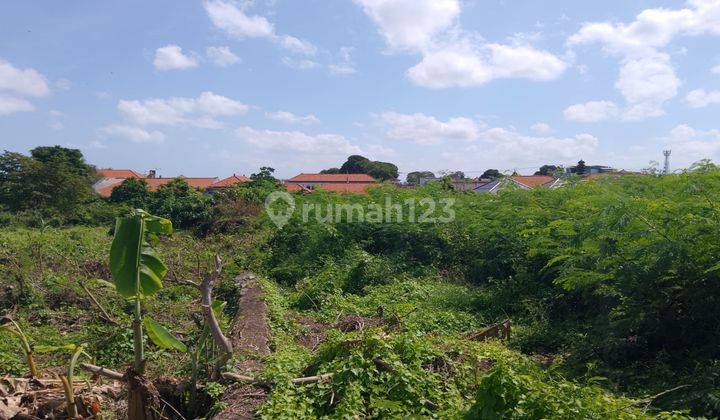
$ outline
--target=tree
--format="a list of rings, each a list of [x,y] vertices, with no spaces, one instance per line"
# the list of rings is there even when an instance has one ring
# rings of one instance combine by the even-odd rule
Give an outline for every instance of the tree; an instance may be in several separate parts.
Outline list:
[[[12,211],[35,210],[48,214],[66,216],[74,214],[78,209],[79,205],[91,197],[94,177],[94,169],[85,163],[79,151],[56,146],[51,148],[37,148],[32,150],[37,157],[28,157],[18,153],[4,152],[0,157],[0,204]]]
[[[453,171],[455,172],[450,172],[446,174],[446,178],[447,177],[453,180],[462,180],[466,178],[464,172],[460,171]]]
[[[580,160],[574,170],[575,173],[581,175],[585,174],[586,170],[586,165],[584,161],[585,160]]]
[[[339,168],[328,168],[330,169],[321,170],[320,173],[323,174],[337,174],[341,173]]]
[[[178,178],[173,180],[166,184],[159,187],[157,191],[151,195],[149,202],[149,206],[152,212],[157,215],[172,220],[173,224],[179,227],[186,228],[190,228],[205,220],[209,217],[212,198],[193,188],[182,178]]]
[[[559,168],[555,165],[544,165],[539,168],[540,169],[533,174],[535,175],[552,176]]]
[[[278,181],[273,175],[275,169],[271,167],[261,167],[259,172],[251,174],[250,178],[255,181]]]
[[[379,180],[387,180],[396,179],[399,175],[398,169],[396,165],[387,162],[373,161],[359,155],[351,155],[339,169],[332,168],[320,172],[328,174],[333,173],[356,174],[367,174]]]
[[[501,177],[501,173],[496,169],[489,169],[485,171],[484,171],[480,178],[489,179],[496,179]]]
[[[369,159],[359,155],[352,155],[347,158],[345,163],[341,167],[339,172],[349,174],[352,173],[367,173],[367,165],[371,162]]]
[[[434,173],[429,171],[416,171],[408,173],[406,179],[407,183],[414,184],[416,185],[420,183],[421,179],[435,179]]]
[[[113,189],[109,200],[114,203],[123,203],[127,204],[133,208],[144,208],[147,204],[150,194],[147,183],[144,179],[129,178],[124,180],[121,184],[117,186]]]
[[[389,180],[393,180],[398,178],[399,174],[397,166],[391,163],[376,161],[371,161],[366,168],[366,173],[376,179],[383,180],[381,181]]]

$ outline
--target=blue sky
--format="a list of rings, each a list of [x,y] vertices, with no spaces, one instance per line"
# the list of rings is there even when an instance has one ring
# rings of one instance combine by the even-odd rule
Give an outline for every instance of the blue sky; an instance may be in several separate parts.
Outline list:
[[[673,169],[703,158],[717,159],[720,148],[720,0],[642,1],[350,0],[158,1],[84,2],[0,2],[0,125],[1,148],[24,152],[38,145],[60,144],[82,149],[89,161],[101,167],[156,169],[163,175],[222,176],[251,173],[261,166],[273,166],[282,178],[339,165],[352,153],[396,163],[402,172],[462,170],[473,176],[489,168],[530,173],[543,164],[572,164],[582,157],[586,162],[637,170],[662,159],[662,149],[671,147]]]

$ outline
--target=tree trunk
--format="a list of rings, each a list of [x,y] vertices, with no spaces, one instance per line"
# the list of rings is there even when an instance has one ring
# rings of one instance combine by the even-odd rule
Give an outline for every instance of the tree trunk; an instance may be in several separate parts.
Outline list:
[[[128,382],[128,407],[127,418],[131,420],[156,420],[162,418],[159,394],[152,382],[143,376],[138,374],[132,368],[127,371],[126,375]]]

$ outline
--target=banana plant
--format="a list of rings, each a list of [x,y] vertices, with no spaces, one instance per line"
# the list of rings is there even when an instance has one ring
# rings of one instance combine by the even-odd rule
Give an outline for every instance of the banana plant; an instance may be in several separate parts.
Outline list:
[[[21,328],[11,317],[3,317],[0,321],[0,331],[6,331],[16,336],[20,341],[21,347],[25,356],[32,377],[37,377],[38,372],[33,354],[33,349]]]
[[[173,230],[170,220],[151,215],[143,210],[132,210],[129,215],[117,218],[114,237],[110,252],[110,271],[117,292],[125,298],[133,302],[133,320],[132,325],[134,349],[134,360],[131,375],[127,375],[130,388],[129,397],[129,407],[131,418],[154,418],[153,410],[145,404],[149,401],[146,394],[153,391],[146,389],[137,389],[139,384],[146,384],[142,377],[145,367],[143,327],[147,332],[148,337],[159,347],[185,352],[187,347],[171,333],[148,315],[142,316],[142,304],[148,298],[156,294],[162,287],[162,280],[168,270],[167,266],[162,262],[155,249],[159,241],[159,235],[171,234]]]
[[[72,353],[68,366],[67,374],[58,376],[62,383],[65,394],[68,418],[73,419],[78,418],[78,411],[75,403],[74,386],[74,373],[80,357],[84,356],[94,362],[94,358],[85,351],[86,344],[75,345],[71,343],[59,346],[36,346],[34,350],[38,353],[45,353],[59,351],[71,351]]]

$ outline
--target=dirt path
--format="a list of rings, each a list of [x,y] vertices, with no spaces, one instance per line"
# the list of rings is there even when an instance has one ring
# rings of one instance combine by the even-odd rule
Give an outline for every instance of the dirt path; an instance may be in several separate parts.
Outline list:
[[[243,360],[237,363],[234,368],[235,372],[255,377],[263,367],[262,358],[270,353],[268,343],[270,334],[267,319],[267,306],[262,297],[262,290],[255,275],[248,273],[244,273],[236,277],[236,281],[241,288],[241,294],[239,302],[239,310],[231,329],[230,337],[232,341],[235,357]],[[267,391],[256,386],[244,384],[232,384],[223,397],[223,401],[228,407],[213,418],[217,419],[252,419],[256,410],[267,398]]]

